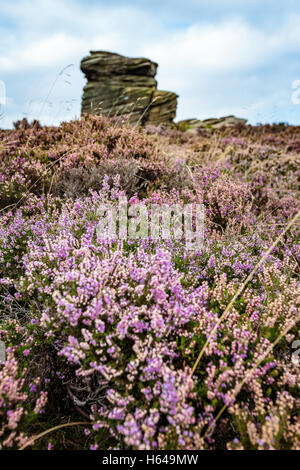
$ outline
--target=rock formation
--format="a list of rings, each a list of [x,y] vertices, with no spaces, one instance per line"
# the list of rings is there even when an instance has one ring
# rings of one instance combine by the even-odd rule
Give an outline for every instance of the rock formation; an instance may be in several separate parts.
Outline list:
[[[114,53],[102,51],[91,51],[90,55],[82,59],[81,68],[88,81],[84,89],[82,100],[82,113],[125,116],[128,122],[155,125],[172,123],[176,115],[177,95],[171,92],[157,90],[157,83],[155,79],[158,64],[145,58],[130,58]]]
[[[246,124],[247,120],[242,118],[239,118],[232,115],[219,118],[211,118],[203,120],[196,119],[188,119],[180,121],[177,124],[178,128],[187,132],[193,133],[197,133],[197,129],[200,128],[213,129],[217,129],[223,127],[229,127],[239,123],[242,124]]]

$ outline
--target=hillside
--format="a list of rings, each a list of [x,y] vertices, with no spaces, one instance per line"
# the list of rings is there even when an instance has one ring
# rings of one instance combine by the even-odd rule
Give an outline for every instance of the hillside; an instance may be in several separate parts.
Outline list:
[[[0,449],[34,448],[39,449],[300,449],[299,392],[300,367],[298,357],[300,291],[299,276],[300,254],[298,217],[268,254],[264,255],[300,209],[300,128],[282,124],[252,126],[241,123],[225,128],[203,127],[192,133],[187,128],[158,126],[130,127],[119,119],[85,115],[79,120],[62,124],[58,127],[43,127],[36,121],[30,124],[25,120],[17,122],[14,130],[0,130],[0,339],[6,350],[6,360],[0,367]],[[108,239],[98,229],[101,204],[117,206],[119,198],[127,196],[129,206],[204,204],[204,245],[198,250],[187,250],[184,239]],[[48,429],[45,437],[36,437]],[[68,423],[66,427],[50,429]]]

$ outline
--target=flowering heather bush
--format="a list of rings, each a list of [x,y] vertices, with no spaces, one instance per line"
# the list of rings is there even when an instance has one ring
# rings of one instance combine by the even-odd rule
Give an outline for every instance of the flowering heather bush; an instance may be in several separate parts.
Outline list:
[[[9,320],[0,331],[0,337],[2,341],[4,340],[7,346],[6,353],[6,359],[0,370],[0,435],[1,439],[0,446],[0,450],[17,448],[26,444],[32,437],[29,433],[32,428],[33,423],[39,419],[39,415],[43,413],[43,409],[47,401],[47,392],[41,389],[41,381],[39,377],[34,378],[30,381],[27,374],[28,370],[26,366],[27,358],[30,354],[30,350],[26,348],[26,344],[21,342],[23,328],[15,321]],[[11,340],[9,332],[11,328],[13,331],[12,336],[15,342],[18,341],[18,346],[8,346]]]
[[[26,120],[20,124],[16,122],[16,130],[2,132],[0,147],[0,208],[15,203],[30,192],[38,195],[51,193],[62,196],[77,196],[91,189],[100,189],[102,180],[105,174],[120,174],[125,185],[131,192],[138,187],[142,187],[148,182],[155,181],[158,175],[162,174],[161,164],[156,163],[156,151],[153,145],[141,131],[119,126],[113,121],[100,117],[87,117],[77,122],[63,123],[59,129],[52,127],[42,127],[35,122],[30,126]]]
[[[219,325],[218,321],[235,294],[299,206],[295,169],[297,154],[285,153],[288,142],[295,140],[294,130],[287,127],[246,126],[218,131],[192,136],[164,128],[158,131],[125,128],[105,118],[85,116],[81,121],[63,124],[58,128],[43,128],[38,123],[18,122],[14,131],[0,131],[1,144],[0,287],[1,316],[0,339],[7,345],[7,358],[0,368],[0,448],[17,448],[27,444],[37,448],[65,448],[67,444],[75,449],[300,449],[299,392],[300,366],[292,358],[293,342],[299,338],[300,287],[299,280],[300,247],[298,223],[291,228],[257,271]],[[201,251],[189,252],[182,241],[144,239],[120,241],[103,239],[97,230],[100,203],[117,204],[119,195],[128,195],[129,205],[139,201],[146,204],[203,203],[205,208],[205,243]],[[61,431],[60,437],[54,432],[32,444],[32,438],[55,425],[70,421],[90,422],[80,431]],[[262,147],[271,144],[279,147],[277,158],[263,157]],[[192,368],[207,339],[208,345],[195,372]],[[206,147],[203,159],[197,149]],[[225,411],[215,420],[225,404]],[[182,149],[186,150],[186,158],[182,158]]]

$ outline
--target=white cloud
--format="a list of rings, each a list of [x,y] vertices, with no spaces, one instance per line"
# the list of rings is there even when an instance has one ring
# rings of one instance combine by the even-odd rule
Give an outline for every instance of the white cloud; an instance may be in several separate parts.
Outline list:
[[[0,63],[2,66],[2,71],[13,72],[24,71],[29,69],[59,66],[80,54],[84,53],[86,49],[86,43],[79,38],[66,35],[67,34],[58,33],[38,41],[36,40],[28,43],[21,49],[12,49],[10,55],[7,57],[0,57]]]
[[[75,53],[82,53],[86,46],[85,42],[80,37],[70,36],[62,33],[58,33],[40,41],[34,42],[28,45],[22,52],[18,52],[16,60],[17,62],[16,66],[18,66],[18,57],[22,64],[26,64],[28,66],[45,66],[43,65],[51,66],[62,63],[62,61],[66,61],[70,56],[70,58],[74,57]]]
[[[287,21],[280,30],[271,35],[248,24],[242,19],[233,19],[220,24],[203,26],[193,25],[185,30],[168,35],[162,42],[160,39],[145,47],[145,53],[149,56],[155,57],[166,68],[173,71],[183,70],[187,72],[186,77],[191,78],[189,73],[192,69],[198,76],[222,73],[223,74],[232,74],[244,72],[250,72],[260,67],[268,65],[286,53],[297,52],[300,42],[300,17],[295,17],[292,21],[295,27],[291,28],[291,20]]]

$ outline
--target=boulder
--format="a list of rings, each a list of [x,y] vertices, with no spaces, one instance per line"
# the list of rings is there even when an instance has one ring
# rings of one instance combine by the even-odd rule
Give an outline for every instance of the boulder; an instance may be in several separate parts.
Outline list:
[[[114,53],[102,51],[91,51],[90,56],[83,58],[81,62],[81,68],[88,81],[84,89],[82,100],[82,113],[124,116],[132,124],[136,123],[157,125],[161,123],[167,124],[172,122],[176,115],[177,95],[171,92],[157,90],[157,83],[155,77],[158,65],[146,58],[130,58]]]
[[[197,133],[197,129],[200,128],[213,129],[217,129],[223,127],[229,127],[239,123],[246,124],[248,120],[231,115],[219,118],[209,118],[204,120],[200,120],[195,118],[183,120],[178,122],[177,125],[179,129],[188,132],[193,133]]]
[[[247,120],[247,119],[240,118],[233,116],[235,115],[229,115],[231,116],[227,116],[219,118],[212,118],[206,119],[202,121],[202,124],[207,127],[211,127],[215,129],[222,127],[226,127],[233,126],[233,125],[241,123],[242,124],[246,124]]]
[[[152,101],[148,111],[146,115],[146,123],[149,124],[154,125],[162,123],[166,124],[173,121],[174,117],[176,116],[177,100],[177,96],[175,93],[166,91],[154,90],[152,97]]]

